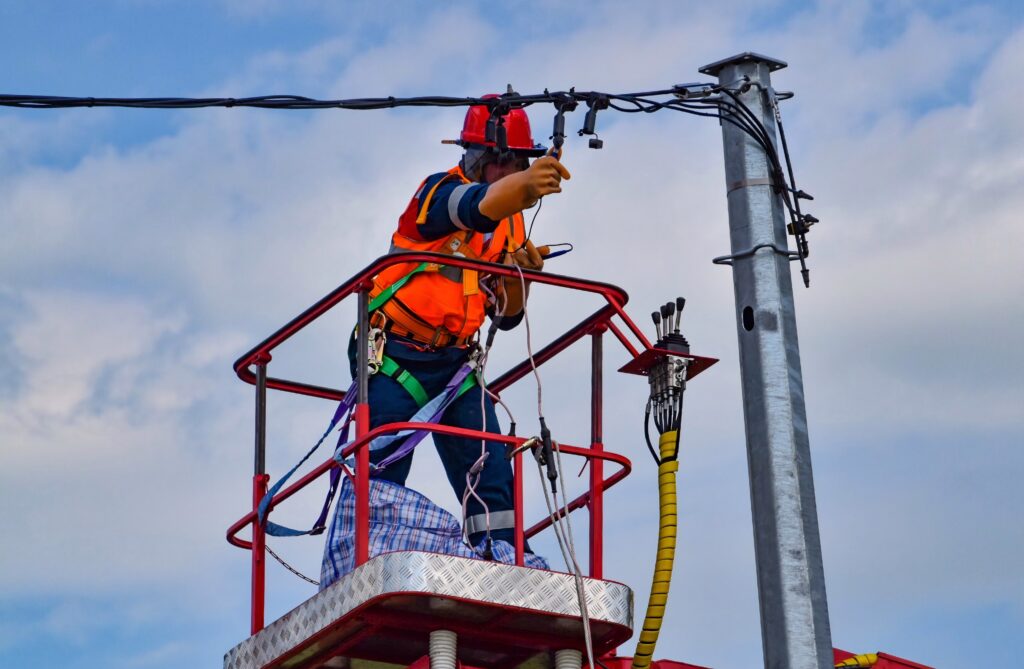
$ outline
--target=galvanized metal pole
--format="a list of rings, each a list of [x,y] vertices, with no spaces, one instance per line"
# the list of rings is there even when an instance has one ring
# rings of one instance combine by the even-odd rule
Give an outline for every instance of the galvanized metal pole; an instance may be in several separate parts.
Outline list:
[[[731,123],[722,122],[732,259],[733,272],[762,634],[765,667],[769,669],[826,669],[834,666],[814,491],[784,211],[780,196],[774,191],[767,154],[755,140]],[[750,85],[740,97],[775,141],[776,126],[766,91],[770,90],[770,72],[786,67],[786,63],[750,52],[704,66],[699,72],[718,77],[721,84],[730,85],[747,77]]]

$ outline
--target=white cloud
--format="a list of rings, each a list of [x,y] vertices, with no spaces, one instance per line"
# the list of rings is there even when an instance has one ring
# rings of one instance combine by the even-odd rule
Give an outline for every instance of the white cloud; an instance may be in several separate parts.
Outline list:
[[[22,591],[102,592],[135,584],[150,584],[188,575],[206,552],[199,539],[219,535],[226,517],[210,517],[208,508],[231,508],[231,491],[244,490],[245,476],[232,476],[233,449],[219,443],[195,443],[194,434],[211,441],[231,430],[242,414],[227,401],[234,395],[214,379],[225,376],[207,361],[212,350],[223,356],[241,345],[233,332],[186,334],[182,317],[167,316],[137,300],[102,297],[82,291],[26,294],[25,314],[16,318],[10,332],[14,357],[22,363],[20,390],[0,415],[6,445],[2,450],[4,507],[13,511],[4,517],[5,531],[24,539],[5,546],[4,590],[10,595]],[[167,527],[189,528],[168,543]]]
[[[1010,571],[1021,537],[1004,531],[1019,504],[998,472],[1020,472],[1020,455],[994,447],[992,435],[1020,435],[1020,353],[1013,346],[1024,278],[1011,254],[1021,243],[1019,220],[1024,134],[1007,83],[1020,68],[1022,32],[1001,41],[984,11],[955,12],[942,19],[907,11],[905,28],[874,44],[867,34],[878,10],[851,3],[825,3],[766,33],[717,7],[658,5],[648,13],[610,3],[572,14],[560,30],[539,30],[513,40],[481,9],[447,9],[388,28],[379,44],[355,57],[351,30],[296,53],[267,54],[209,89],[262,92],[291,84],[329,96],[440,92],[471,95],[512,82],[521,92],[577,86],[625,90],[695,79],[698,65],[750,47],[791,62],[774,80],[800,95],[784,109],[800,184],[818,197],[811,210],[824,220],[811,234],[813,288],[796,295],[832,607],[845,624],[836,641],[870,625],[878,603],[857,593],[891,591],[894,626],[924,602],[1008,602],[1019,610],[1024,595],[984,572],[990,562]],[[247,505],[252,391],[229,376],[229,361],[384,250],[395,219],[423,175],[454,162],[454,150],[436,143],[458,130],[459,111],[282,113],[237,110],[192,112],[174,133],[139,147],[98,149],[70,168],[26,168],[0,183],[3,282],[20,306],[0,321],[0,341],[19,370],[18,381],[0,413],[5,533],[23,537],[18,553],[4,546],[4,591],[103,592],[194,583],[197,591],[225,573],[244,586],[245,554],[223,546],[222,531]],[[607,148],[591,152],[572,136],[566,160],[575,177],[538,215],[537,240],[575,242],[575,253],[551,262],[550,270],[620,283],[632,294],[631,312],[642,324],[655,304],[681,293],[690,298],[684,323],[695,350],[724,360],[690,386],[681,492],[684,513],[679,569],[667,625],[687,635],[663,640],[658,654],[718,666],[751,665],[759,651],[730,273],[709,261],[729,248],[717,124],[666,113],[636,117],[604,112],[598,120]],[[645,592],[655,522],[649,467],[640,438],[644,384],[613,372],[626,358],[608,334],[606,442],[633,457],[638,473],[610,493],[608,574]],[[343,340],[351,321],[349,308],[276,354],[272,373],[343,386]],[[587,349],[581,346],[566,362],[543,366],[547,411],[567,441],[586,442]],[[319,435],[327,405],[274,396],[271,405],[271,471],[280,472]],[[597,305],[538,290],[534,296],[535,347]],[[970,454],[950,458],[942,437],[973,433],[987,460],[964,482],[956,478]],[[926,474],[877,450],[858,458],[855,434],[871,444],[901,442],[908,458],[929,461]],[[273,610],[284,610],[307,592],[272,566]],[[303,570],[315,573],[320,547],[314,542],[279,546]],[[523,332],[503,336],[491,369],[521,358]],[[509,394],[523,429],[532,429],[532,385]],[[846,546],[867,536],[893,549],[870,564]],[[429,448],[417,457],[416,476],[432,481],[440,471]],[[311,495],[280,519],[301,524],[317,501]],[[535,136],[548,136],[550,111],[533,109]],[[925,109],[951,90],[964,90],[962,100]],[[948,561],[935,557],[957,539],[978,551],[957,548]],[[449,506],[446,488],[421,484]],[[30,139],[19,152],[31,157],[42,140]],[[864,487],[846,495],[851,477]]]

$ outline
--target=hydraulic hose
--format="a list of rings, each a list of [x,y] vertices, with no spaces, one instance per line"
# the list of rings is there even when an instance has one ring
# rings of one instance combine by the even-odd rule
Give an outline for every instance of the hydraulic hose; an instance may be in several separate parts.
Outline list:
[[[662,624],[669,591],[674,562],[677,528],[676,479],[678,463],[674,456],[677,452],[678,430],[671,430],[661,435],[659,441],[660,459],[658,471],[659,499],[659,531],[655,569],[646,614],[632,664],[632,669],[647,669],[650,665]]]
[[[839,662],[835,664],[835,668],[853,668],[866,669],[875,665],[878,661],[878,655],[874,653],[870,654],[864,654],[856,655],[845,660]]]

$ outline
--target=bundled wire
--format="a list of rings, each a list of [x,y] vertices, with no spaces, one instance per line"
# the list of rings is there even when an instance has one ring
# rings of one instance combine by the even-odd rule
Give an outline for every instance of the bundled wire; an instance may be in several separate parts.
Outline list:
[[[472,551],[477,549],[471,544],[468,525],[468,507],[470,498],[475,499],[482,507],[485,520],[485,546],[482,558],[493,559],[491,532],[490,508],[475,490],[479,483],[488,455],[486,438],[480,438],[480,454],[478,458],[466,473],[466,487],[462,497],[463,541]],[[484,379],[487,362],[497,329],[497,324],[504,315],[506,304],[497,299],[497,295],[484,286],[484,282],[480,282],[482,289],[495,303],[495,312],[487,338],[480,350],[476,373],[477,383],[481,391],[480,398],[481,431],[487,432],[486,398],[490,397],[500,403],[508,415],[512,426],[516,424],[511,412],[505,403],[487,389]]]
[[[147,98],[83,97],[0,94],[0,106],[40,109],[60,109],[82,107],[108,107],[170,109],[188,109],[208,107],[248,107],[268,109],[325,109],[374,110],[407,107],[459,107],[482,105],[494,108],[500,105],[510,108],[522,108],[535,104],[562,104],[569,98],[583,102],[595,96],[604,96],[608,99],[644,107],[647,103],[638,101],[648,97],[673,95],[677,88],[613,95],[597,92],[560,92],[525,95],[511,93],[494,98],[436,96],[364,98],[325,100],[293,95],[270,95],[239,98],[226,97],[212,98],[161,97]]]
[[[552,483],[551,495],[544,483],[545,476],[540,457],[536,458],[538,474],[541,481],[541,486],[549,516],[552,520],[552,528],[568,571],[573,575],[584,633],[587,659],[590,667],[595,667],[592,633],[585,589],[582,572],[577,559],[568,505],[569,499],[566,491],[564,471],[561,460],[561,450],[557,441],[552,441],[554,458],[546,463],[549,470],[547,477],[550,481],[552,468],[556,472],[559,483],[557,487]],[[543,415],[542,392],[542,383],[536,364],[532,348],[532,337],[526,298],[524,299],[523,310],[528,357],[537,387],[537,408],[542,427],[546,429]],[[520,267],[515,264],[519,277],[523,296],[527,295],[525,278]],[[563,505],[558,504],[558,490],[561,490]]]
[[[656,464],[661,465],[665,458],[653,445],[650,435],[650,419],[653,414],[656,429],[660,435],[673,431],[678,432],[681,426],[687,369],[683,369],[681,378],[682,384],[680,388],[667,388],[657,394],[652,394],[645,407],[644,426],[644,432],[646,444]],[[672,461],[678,457],[678,443],[674,451],[668,456]]]
[[[761,146],[768,158],[772,184],[784,203],[789,219],[788,230],[796,239],[803,280],[809,287],[809,274],[805,260],[808,254],[806,234],[817,219],[801,211],[799,199],[814,199],[797,188],[781,118],[778,102],[791,96],[762,88],[777,122],[785,166],[765,125],[740,98],[754,85],[747,76],[728,84],[701,82],[676,85],[665,89],[617,94],[594,91],[548,91],[538,94],[519,94],[509,89],[507,94],[490,98],[435,96],[359,98],[325,100],[293,95],[268,95],[238,98],[224,97],[198,98],[170,97],[138,98],[75,97],[36,95],[0,95],[0,106],[30,109],[62,109],[82,107],[114,107],[160,109],[189,109],[209,107],[246,107],[283,110],[339,109],[364,111],[408,107],[460,107],[486,105],[494,115],[539,104],[551,104],[557,108],[556,127],[564,127],[564,113],[584,102],[589,108],[584,127],[578,134],[596,135],[594,128],[597,111],[605,109],[626,113],[651,113],[667,110],[715,119],[739,128]]]

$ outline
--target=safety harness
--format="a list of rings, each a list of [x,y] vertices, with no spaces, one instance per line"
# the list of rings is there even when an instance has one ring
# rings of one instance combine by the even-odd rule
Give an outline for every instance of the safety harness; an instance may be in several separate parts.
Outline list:
[[[456,269],[463,285],[463,294],[468,296],[479,292],[479,271],[474,269],[450,268],[440,263],[423,262],[371,297],[367,310],[372,318],[368,340],[359,344],[370,347],[368,359],[370,375],[381,373],[397,382],[412,398],[420,409],[407,423],[438,423],[449,405],[478,383],[479,346],[473,345],[468,362],[462,365],[438,396],[431,398],[417,378],[384,353],[387,338],[385,327],[400,336],[407,334],[414,340],[425,340],[429,346],[465,345],[470,343],[468,338],[459,338],[438,328],[427,333],[417,326],[414,313],[400,324],[388,323],[382,308],[416,275],[425,272]],[[340,421],[344,420],[335,449],[334,459],[342,466],[350,465],[341,456],[349,442],[348,436],[357,394],[357,379],[353,381],[336,410],[324,434],[303,458],[267,491],[258,506],[258,519],[270,536],[296,536],[321,534],[326,528],[326,519],[340,480],[341,467],[331,468],[329,488],[321,512],[311,529],[304,531],[278,525],[266,519],[271,500],[284,484],[319,447]],[[373,439],[369,447],[372,452],[383,449],[401,440],[399,447],[378,463],[371,465],[371,471],[378,472],[410,453],[426,437],[427,431],[422,429],[410,429]],[[450,255],[477,259],[468,242],[474,231],[466,230],[450,236],[441,251]],[[441,184],[453,178],[466,178],[453,173],[441,179],[427,194],[416,220],[417,224],[423,224],[432,196]],[[507,252],[514,251],[514,223],[508,218],[509,231],[506,240]],[[358,327],[354,336],[358,337]]]
[[[381,373],[397,382],[412,398],[420,409],[406,422],[415,423],[437,423],[452,403],[477,384],[478,348],[471,351],[469,360],[459,368],[440,394],[431,399],[419,380],[384,352],[386,334],[382,328],[372,328],[364,345],[370,347],[369,358],[370,375]],[[321,534],[326,528],[327,516],[340,481],[341,467],[331,468],[328,491],[319,516],[309,530],[299,530],[274,523],[266,518],[271,500],[296,471],[321,445],[340,422],[344,419],[336,445],[334,459],[342,466],[351,465],[342,458],[343,449],[349,444],[349,427],[354,417],[358,382],[358,374],[339,403],[325,432],[300,461],[269,489],[259,503],[257,511],[259,521],[268,535],[282,537]],[[404,439],[396,451],[377,463],[371,465],[371,471],[378,472],[410,453],[427,436],[427,429],[407,429],[392,435],[378,437],[368,446],[372,452],[383,449],[400,440]],[[368,310],[372,314],[391,298],[415,274],[425,270],[430,263],[423,263],[371,300]],[[358,327],[353,335],[358,337]]]

